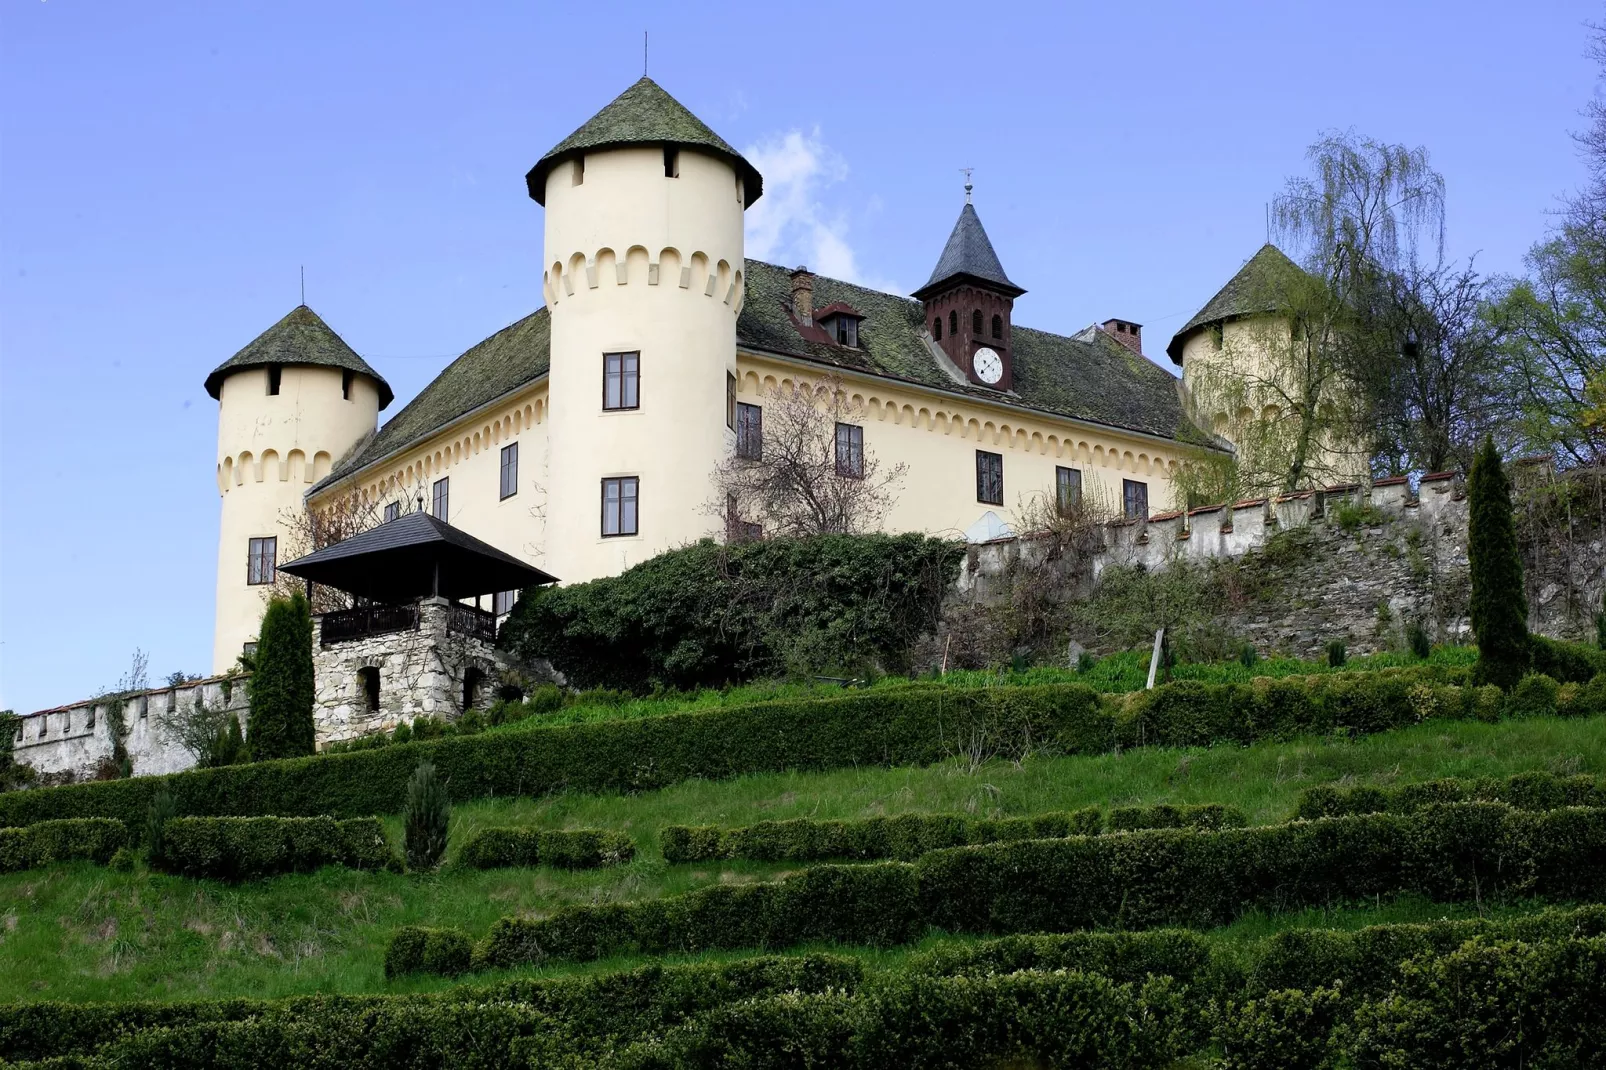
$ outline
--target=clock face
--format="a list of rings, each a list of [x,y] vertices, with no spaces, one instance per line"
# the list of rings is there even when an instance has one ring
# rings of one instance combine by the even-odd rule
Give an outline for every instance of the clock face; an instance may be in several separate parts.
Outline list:
[[[973,370],[978,379],[987,384],[994,385],[1000,382],[1003,376],[1003,364],[1000,355],[993,349],[989,347],[981,347],[973,354],[972,363]]]

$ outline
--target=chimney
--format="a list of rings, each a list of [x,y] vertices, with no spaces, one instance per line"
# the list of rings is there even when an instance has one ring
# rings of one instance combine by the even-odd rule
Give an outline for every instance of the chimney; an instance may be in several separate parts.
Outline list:
[[[813,286],[814,276],[804,265],[791,272],[792,303],[794,316],[802,326],[811,326],[813,322]]]
[[[1109,319],[1102,324],[1102,329],[1120,343],[1138,355],[1142,356],[1141,339],[1141,325],[1133,322],[1116,319]]]

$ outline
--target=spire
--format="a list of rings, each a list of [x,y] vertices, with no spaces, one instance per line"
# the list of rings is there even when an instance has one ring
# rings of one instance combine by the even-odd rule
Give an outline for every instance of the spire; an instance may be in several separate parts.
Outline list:
[[[966,181],[967,200],[927,283],[911,295],[917,299],[923,299],[951,283],[970,281],[1004,293],[1011,297],[1022,295],[1026,291],[1012,282],[1005,273],[973,205],[969,202],[970,184]]]

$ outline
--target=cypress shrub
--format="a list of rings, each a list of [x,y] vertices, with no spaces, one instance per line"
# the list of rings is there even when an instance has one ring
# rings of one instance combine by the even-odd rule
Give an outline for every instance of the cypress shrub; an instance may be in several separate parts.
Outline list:
[[[312,711],[315,699],[312,654],[312,627],[307,601],[299,591],[289,599],[275,598],[269,603],[262,619],[254,671],[249,679],[250,717],[249,743],[253,757],[259,760],[311,755],[315,750],[315,734]]]
[[[1530,659],[1526,598],[1511,502],[1511,486],[1491,437],[1486,437],[1474,460],[1468,483],[1469,513],[1468,554],[1471,585],[1469,617],[1479,647],[1478,680],[1510,691],[1528,669]]]
[[[176,816],[176,805],[172,794],[163,787],[152,797],[147,809],[145,824],[145,840],[151,864],[158,865],[165,859],[166,851],[165,829],[167,823]]]
[[[463,865],[481,869],[502,867],[543,865],[569,869],[593,868],[628,863],[635,855],[635,846],[627,835],[607,830],[590,829],[555,831],[530,828],[491,828],[476,832],[462,847],[456,859]]]
[[[450,814],[450,805],[445,785],[438,779],[434,764],[426,759],[419,764],[409,782],[402,817],[405,853],[408,867],[415,871],[429,871],[438,866],[446,851]]]

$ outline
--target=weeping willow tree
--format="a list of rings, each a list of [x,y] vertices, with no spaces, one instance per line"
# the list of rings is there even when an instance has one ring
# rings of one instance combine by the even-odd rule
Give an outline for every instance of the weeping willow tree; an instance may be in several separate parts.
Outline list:
[[[1387,334],[1377,329],[1377,307],[1395,275],[1429,244],[1442,248],[1444,184],[1424,151],[1343,133],[1324,136],[1307,150],[1312,173],[1291,178],[1272,205],[1272,221],[1280,242],[1295,253],[1298,263],[1269,242],[1207,307],[1217,311],[1206,325],[1212,341],[1203,360],[1192,358],[1188,378],[1195,409],[1212,431],[1231,440],[1236,450],[1231,462],[1200,462],[1183,475],[1184,488],[1222,500],[1254,493],[1289,492],[1325,482],[1358,478],[1366,472],[1373,445],[1374,405],[1365,387],[1382,363],[1399,359]]]

